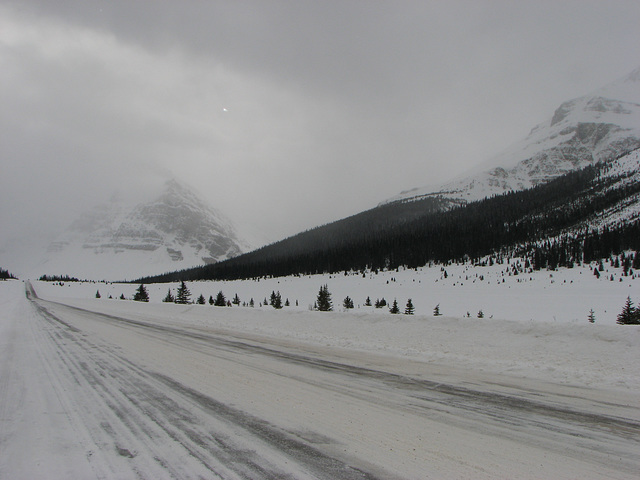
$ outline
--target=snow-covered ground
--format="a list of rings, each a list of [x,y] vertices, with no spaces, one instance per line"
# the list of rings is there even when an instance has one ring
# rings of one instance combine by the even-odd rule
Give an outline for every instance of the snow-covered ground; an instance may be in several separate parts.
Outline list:
[[[599,278],[593,274],[595,264],[566,269],[514,274],[514,267],[524,262],[511,261],[486,267],[466,265],[433,266],[417,269],[346,275],[321,275],[226,282],[186,282],[194,302],[202,293],[208,304],[183,307],[162,303],[169,289],[175,295],[178,284],[154,284],[146,286],[151,303],[142,305],[116,299],[123,295],[130,300],[139,285],[90,283],[59,285],[34,281],[39,295],[51,299],[59,298],[84,308],[138,313],[181,323],[222,327],[350,349],[373,351],[431,362],[446,363],[496,372],[568,383],[640,390],[640,374],[627,366],[637,364],[640,359],[640,329],[615,325],[616,319],[629,295],[635,303],[640,302],[640,276],[623,276],[623,269],[606,264]],[[334,312],[310,312],[320,287],[326,284],[333,297]],[[224,308],[209,306],[208,299],[216,296],[220,290],[229,301],[238,295],[242,305]],[[409,297],[415,307],[415,315],[391,315],[388,310],[395,298],[402,312]],[[264,303],[274,291],[281,293],[283,303],[288,299],[290,306],[278,311]],[[382,297],[389,303],[384,309],[364,306],[368,296],[373,304]],[[354,300],[355,308],[347,311],[341,304],[347,295]],[[595,317],[595,325],[587,320],[592,309]],[[255,308],[241,306],[253,299]],[[442,315],[433,316],[436,305]],[[102,299],[94,298],[98,290]]]
[[[305,277],[242,282],[188,282],[193,298],[223,291],[228,298],[254,299],[256,308],[165,304],[160,301],[171,285],[149,285],[150,304],[107,298],[133,295],[137,285],[32,283],[41,299],[33,303],[24,298],[25,284],[17,281],[0,282],[0,478],[27,478],[376,478],[633,478],[640,464],[637,453],[640,431],[640,327],[614,325],[614,320],[628,294],[637,299],[639,279],[627,276],[620,282],[618,269],[609,268],[614,281],[595,278],[588,267],[505,277],[502,283],[501,267],[448,266],[446,278],[440,267],[366,275]],[[321,284],[327,283],[336,305],[349,294],[357,306],[351,311],[318,312],[308,310]],[[417,315],[391,315],[388,310],[362,306],[366,297],[398,299],[402,309],[409,295],[416,305]],[[259,305],[274,289],[294,305],[279,310]],[[590,324],[586,317],[590,307],[596,312],[596,324]],[[434,317],[431,310],[439,302],[442,316]],[[481,307],[487,316],[475,317]]]
[[[488,266],[474,266],[470,264],[434,265],[416,269],[360,273],[275,278],[243,281],[217,282],[187,282],[194,302],[201,293],[207,300],[221,291],[229,301],[237,294],[242,302],[248,303],[253,298],[256,309],[275,291],[281,293],[283,303],[288,299],[291,306],[284,310],[307,311],[314,305],[320,286],[327,284],[332,297],[334,310],[343,311],[343,300],[347,296],[354,300],[355,308],[350,313],[387,314],[388,308],[379,309],[364,307],[367,296],[373,302],[383,298],[390,304],[396,299],[402,312],[410,297],[418,315],[432,315],[437,304],[443,316],[458,318],[469,316],[475,319],[481,310],[486,319],[585,324],[592,308],[598,325],[613,325],[628,296],[640,303],[640,271],[624,276],[623,267],[616,268],[607,261],[598,279],[593,272],[598,263],[586,264],[570,269],[531,271],[525,268],[523,259]],[[93,298],[98,290],[104,300],[110,296],[132,298],[138,285],[94,283],[68,284],[63,286],[42,284],[43,294],[68,298]],[[177,284],[148,284],[151,304],[161,302],[169,288],[175,296]]]

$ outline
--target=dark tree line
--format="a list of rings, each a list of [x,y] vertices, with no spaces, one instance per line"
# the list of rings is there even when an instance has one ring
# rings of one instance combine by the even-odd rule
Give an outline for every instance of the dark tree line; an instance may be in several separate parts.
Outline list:
[[[461,206],[453,206],[444,199],[438,197],[412,202],[385,205],[303,233],[238,257],[218,263],[139,280],[150,282],[169,282],[181,279],[192,280],[205,279],[226,280],[300,274],[335,273],[340,271],[422,266],[430,262],[462,261],[467,258],[474,259],[503,250],[525,245],[536,268],[546,268],[603,257],[628,249],[640,250],[640,224],[638,220],[615,227],[569,234],[562,234],[582,222],[640,191],[640,184],[630,182],[619,188],[610,188],[618,179],[602,177],[607,167],[601,163],[568,174],[528,190],[509,193]]]
[[[46,274],[39,277],[38,281],[53,282],[79,282],[82,281],[75,277],[72,277],[68,275],[46,275]]]
[[[0,280],[15,279],[17,278],[7,270],[0,268]]]

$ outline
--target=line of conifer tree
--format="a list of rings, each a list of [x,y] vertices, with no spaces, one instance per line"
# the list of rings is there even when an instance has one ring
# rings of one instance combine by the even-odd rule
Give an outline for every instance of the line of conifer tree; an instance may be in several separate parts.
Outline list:
[[[15,279],[16,279],[16,277],[6,269],[0,268],[0,280]]]
[[[224,280],[298,274],[334,273],[340,271],[422,266],[430,262],[444,262],[478,258],[506,248],[525,245],[538,268],[567,264],[573,261],[587,261],[629,249],[640,250],[640,220],[598,230],[593,230],[562,236],[564,231],[634,194],[640,193],[640,184],[630,182],[619,188],[609,188],[617,179],[602,177],[607,164],[599,164],[575,171],[529,190],[509,193],[439,212],[445,200],[440,198],[387,205],[311,230],[224,262],[143,279],[148,282],[207,279]]]

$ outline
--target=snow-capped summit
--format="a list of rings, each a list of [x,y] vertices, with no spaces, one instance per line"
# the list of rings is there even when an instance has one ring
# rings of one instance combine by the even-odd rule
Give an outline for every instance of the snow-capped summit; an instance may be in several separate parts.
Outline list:
[[[406,191],[384,202],[410,201],[433,196],[441,196],[457,202],[472,201],[513,190],[522,190],[550,180],[568,172],[602,160],[608,160],[640,147],[640,67],[625,77],[609,84],[587,95],[562,103],[547,121],[534,127],[526,138],[484,163],[473,171],[437,187],[429,186]]]
[[[238,235],[232,222],[221,213],[210,206],[189,188],[175,180],[169,180],[164,185],[160,193],[151,200],[130,206],[116,194],[107,204],[100,205],[83,214],[54,242],[49,245],[46,259],[37,268],[48,274],[69,274],[79,277],[97,279],[131,279],[146,275],[156,274],[223,260],[245,252],[249,247]]]

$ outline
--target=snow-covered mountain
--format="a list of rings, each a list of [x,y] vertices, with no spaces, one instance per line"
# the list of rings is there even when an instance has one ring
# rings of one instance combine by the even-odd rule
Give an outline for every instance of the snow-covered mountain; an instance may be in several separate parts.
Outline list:
[[[472,201],[514,190],[522,190],[550,180],[568,172],[602,160],[607,160],[640,147],[640,67],[625,77],[582,97],[567,101],[558,107],[549,120],[533,128],[527,137],[485,163],[471,172],[439,186],[430,186],[408,190],[382,203],[404,202],[428,197],[439,196],[452,200],[456,203]]]
[[[102,279],[132,279],[145,275],[161,273],[223,260],[247,251],[249,247],[238,235],[232,222],[188,188],[175,180],[171,180],[165,183],[160,194],[151,200],[130,206],[116,195],[106,204],[100,205],[83,214],[57,239],[49,245],[46,257],[38,266],[38,270],[48,274],[68,274],[83,278]]]

